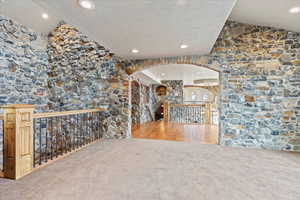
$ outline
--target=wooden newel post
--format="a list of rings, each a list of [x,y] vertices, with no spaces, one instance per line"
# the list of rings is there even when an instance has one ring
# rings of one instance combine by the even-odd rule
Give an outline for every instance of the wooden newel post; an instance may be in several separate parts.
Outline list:
[[[212,118],[211,111],[211,104],[209,103],[205,103],[205,124],[209,124],[210,126],[211,122],[211,116]]]
[[[33,165],[33,115],[34,107],[35,106],[31,105],[16,104],[14,105],[1,106],[4,110],[4,175],[6,178],[17,179],[22,177],[26,175],[32,171]]]
[[[163,106],[164,113],[163,111],[164,115],[164,121],[167,122],[169,121],[169,103],[168,102],[163,104],[164,108]]]

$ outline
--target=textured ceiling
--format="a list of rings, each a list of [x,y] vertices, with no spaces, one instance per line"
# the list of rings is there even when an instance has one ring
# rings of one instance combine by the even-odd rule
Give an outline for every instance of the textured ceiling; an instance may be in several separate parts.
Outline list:
[[[300,0],[238,0],[231,14],[230,19],[236,21],[251,24],[266,26],[281,28],[293,31],[300,32],[300,13],[294,14],[289,13],[289,9],[293,7],[300,7]]]

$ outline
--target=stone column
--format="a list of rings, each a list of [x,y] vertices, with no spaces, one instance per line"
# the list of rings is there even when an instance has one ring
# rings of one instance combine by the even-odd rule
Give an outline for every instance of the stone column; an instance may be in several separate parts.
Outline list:
[[[17,179],[22,177],[26,175],[32,171],[33,165],[33,114],[34,106],[32,105],[16,104],[14,105],[1,106],[4,110],[4,175],[6,178]]]

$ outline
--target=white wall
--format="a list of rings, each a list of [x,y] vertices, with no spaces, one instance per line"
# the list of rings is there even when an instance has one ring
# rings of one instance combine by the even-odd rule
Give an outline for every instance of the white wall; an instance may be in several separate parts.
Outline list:
[[[184,99],[185,103],[187,100],[188,102],[193,101],[204,101],[203,98],[204,95],[208,95],[208,101],[213,101],[214,99],[214,94],[209,91],[205,89],[199,88],[194,88],[190,87],[192,88],[184,88],[183,92],[184,94]],[[194,100],[192,99],[192,95],[193,91],[195,93],[197,98],[195,99],[197,100]]]

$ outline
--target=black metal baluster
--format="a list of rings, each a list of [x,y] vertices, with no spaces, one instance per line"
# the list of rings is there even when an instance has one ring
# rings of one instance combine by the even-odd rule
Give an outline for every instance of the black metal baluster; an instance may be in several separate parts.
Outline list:
[[[96,123],[95,118],[95,114],[93,111],[92,116],[92,125],[93,125],[92,129],[93,141],[97,140],[96,139],[96,136],[95,131],[96,133],[95,129],[96,127],[95,126],[95,121]]]
[[[69,144],[68,146],[69,141],[68,140],[69,134],[68,129],[69,131],[69,124],[68,115],[66,116],[64,116],[62,122],[64,124],[62,124],[64,132],[64,153],[66,153],[70,150],[68,148]]]
[[[99,111],[98,113],[99,127],[99,139],[103,137],[103,134],[101,124],[101,114]]]
[[[96,123],[97,129],[96,128],[97,139],[100,139],[100,135],[99,128],[100,130],[99,117],[98,112],[96,112],[95,115],[96,119]]]
[[[63,153],[67,153],[68,151],[68,144],[67,144],[68,142],[67,137],[68,139],[68,121],[67,117],[69,116],[63,116],[62,118],[62,122],[63,138]]]
[[[91,141],[93,142],[94,141],[93,130],[93,113],[90,113],[90,121],[91,129],[90,127],[91,131]]]
[[[98,137],[98,123],[97,116],[97,112],[94,113],[95,127],[95,140],[96,140],[100,139]]]
[[[88,129],[87,134],[87,144],[89,144],[91,139],[90,134],[90,130],[91,132],[90,127],[91,129],[90,122],[90,115],[89,117],[90,113],[87,113],[87,131]]]
[[[99,130],[99,126],[100,128],[99,123],[99,119],[98,112],[95,112],[96,127],[95,133],[96,131],[96,137],[98,141],[100,139]]]
[[[42,120],[40,117],[39,122],[39,127],[40,125],[39,132],[39,144],[40,142],[39,147],[39,165],[41,165],[42,161]]]
[[[70,123],[69,134],[70,146],[69,144],[70,152],[72,152],[73,148],[73,134],[74,130],[73,132],[74,128],[73,123],[73,115],[69,115]]]
[[[85,113],[85,130],[86,128],[85,137],[86,135],[85,140],[85,146],[87,144],[88,138],[88,115],[89,114]]]
[[[80,147],[82,147],[82,135],[83,125],[83,121],[82,116],[83,114],[78,115],[80,116],[80,123],[79,121],[80,125],[79,133],[80,137]]]
[[[60,152],[62,156],[64,152],[63,144],[64,140],[63,136],[64,138],[62,123],[62,117],[59,117],[60,121],[60,134],[59,134],[61,139],[60,142]]]
[[[67,144],[68,148],[68,151],[71,152],[72,150],[72,121],[71,117],[73,116],[69,115],[67,116],[68,120],[68,124],[67,122],[68,125],[66,130],[68,134],[67,133],[68,138],[67,136],[68,146]]]
[[[58,155],[58,119],[59,118],[55,117],[55,126],[56,124],[55,129],[55,156],[57,159]]]
[[[70,120],[70,127],[69,131],[70,135],[70,151],[74,150],[73,149],[73,141],[74,137],[73,139],[74,133],[73,135],[74,131],[73,120],[73,115],[71,115],[69,116]]]
[[[64,133],[65,139],[65,143],[64,141],[65,147],[65,152],[66,154],[69,150],[69,133],[70,123],[68,117],[69,119],[69,115],[65,116],[64,115],[65,120],[63,120],[63,124],[65,135]]]
[[[79,146],[79,137],[78,139],[79,131],[79,124],[78,115],[80,114],[76,114],[76,148],[80,147]]]
[[[51,160],[53,160],[53,118],[49,118],[50,120],[50,135],[51,133],[50,137],[51,139],[50,138],[51,142],[50,145],[51,143],[50,147],[51,151],[50,156]]]
[[[34,118],[33,123],[33,131],[34,129],[33,136],[33,167],[35,167],[36,161],[35,153],[36,151],[35,147],[36,145],[35,146],[36,134],[36,121]],[[3,147],[4,147],[4,136],[4,132],[3,133]],[[4,122],[3,124],[3,128],[2,130],[4,131]],[[3,154],[5,149],[6,148],[4,148],[3,149]],[[3,161],[3,167],[4,165],[4,159]]]
[[[48,120],[49,119],[45,118],[46,124],[46,140],[45,155],[45,162],[47,162],[48,158]]]
[[[75,144],[75,138],[76,128],[76,124],[75,115],[72,115],[72,123],[73,127],[72,131],[73,129],[72,134],[72,141],[73,141],[71,145],[72,145],[72,150],[75,150],[76,149]]]
[[[92,141],[92,120],[91,115],[92,113],[87,114],[90,116],[88,117],[89,123],[89,139],[90,137],[89,142],[90,144]]]

